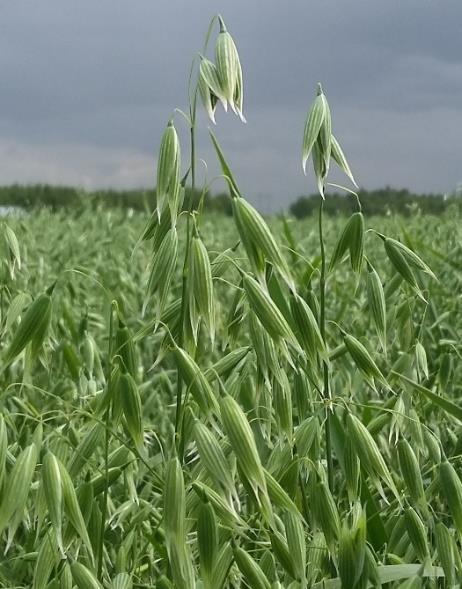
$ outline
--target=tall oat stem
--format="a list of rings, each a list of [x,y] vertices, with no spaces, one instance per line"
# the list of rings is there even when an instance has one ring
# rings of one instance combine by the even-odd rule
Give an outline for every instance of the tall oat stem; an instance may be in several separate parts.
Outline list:
[[[329,378],[329,371],[327,363],[324,359],[322,363],[323,371],[323,398],[326,405],[326,423],[325,427],[326,449],[327,466],[329,487],[332,491],[333,485],[333,463],[331,439],[331,413],[330,402],[331,396]],[[321,260],[320,291],[320,330],[324,343],[326,343],[326,335],[325,300],[326,288],[325,290],[326,276],[326,260],[323,230],[323,219],[324,199],[321,198],[319,210],[319,233]]]

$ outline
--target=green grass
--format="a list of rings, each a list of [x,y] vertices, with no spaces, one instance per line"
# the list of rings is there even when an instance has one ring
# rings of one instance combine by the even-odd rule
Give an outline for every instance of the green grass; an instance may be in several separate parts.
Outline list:
[[[50,449],[70,470],[95,556],[99,551],[103,496],[107,488],[102,578],[105,584],[119,572],[129,572],[136,587],[153,586],[161,575],[172,575],[165,547],[164,512],[165,467],[172,449],[177,380],[175,359],[162,325],[155,330],[155,305],[150,303],[142,316],[152,246],[148,243],[133,251],[147,219],[141,213],[128,216],[121,211],[89,210],[75,217],[44,212],[6,221],[18,237],[21,269],[3,253],[2,307],[2,359],[18,326],[18,318],[5,330],[14,299],[24,293],[26,304],[55,282],[51,324],[37,358],[27,361],[20,355],[2,374],[1,411],[8,435],[8,452],[1,464],[3,502],[15,459],[31,443],[38,440],[39,453],[23,512],[8,519],[1,541],[3,551],[11,534],[11,544],[0,566],[0,585],[6,587],[29,587],[34,577],[39,550],[49,537],[51,517],[43,493],[43,456]],[[440,281],[426,281],[428,306],[403,282],[388,292],[395,275],[375,234],[367,233],[366,250],[385,286],[387,309],[387,355],[383,354],[368,308],[366,292],[346,261],[327,279],[327,342],[330,352],[332,402],[335,418],[332,432],[334,475],[333,497],[343,526],[351,512],[351,484],[345,484],[345,412],[352,411],[370,430],[397,488],[402,507],[384,484],[385,503],[364,464],[356,497],[368,511],[367,540],[380,566],[399,563],[418,564],[421,559],[409,541],[403,541],[393,527],[403,525],[406,501],[411,502],[423,518],[433,564],[442,562],[435,550],[435,524],[443,521],[458,542],[457,524],[440,486],[436,447],[460,470],[460,423],[452,407],[438,403],[443,400],[460,403],[460,317],[459,308],[460,270],[457,266],[460,236],[459,220],[447,215],[428,235],[426,219],[371,219],[367,226],[397,236],[404,236],[431,265]],[[201,329],[195,359],[217,396],[222,386],[236,398],[249,419],[262,466],[283,486],[282,500],[268,487],[276,528],[288,542],[287,494],[300,512],[309,574],[318,579],[335,577],[339,537],[334,534],[318,561],[320,572],[312,571],[310,544],[321,541],[322,516],[316,513],[312,476],[322,467],[325,444],[320,428],[324,422],[323,401],[306,377],[295,372],[280,349],[273,350],[279,367],[266,367],[251,338],[248,307],[239,328],[230,325],[239,277],[231,260],[219,280],[215,278],[216,340],[212,351],[206,331]],[[195,576],[203,577],[197,529],[204,489],[211,488],[223,498],[221,511],[212,501],[213,520],[218,528],[217,550],[225,548],[232,537],[271,577],[275,573],[284,587],[293,580],[281,555],[271,546],[271,529],[263,503],[259,508],[241,471],[235,469],[235,455],[216,416],[211,432],[230,462],[231,495],[240,498],[236,514],[224,512],[228,494],[197,459],[191,417],[204,417],[190,394],[184,434],[185,533]],[[142,450],[134,444],[128,421],[109,421],[108,455],[121,453],[109,469],[106,487],[104,425],[95,443],[80,457],[81,443],[102,419],[102,400],[108,389],[109,374],[119,362],[112,344],[112,362],[108,354],[110,303],[117,300],[118,313],[112,313],[115,331],[119,315],[134,339],[144,442]],[[290,234],[297,247],[292,253],[280,220],[270,222],[301,293],[313,304],[319,277],[316,225],[311,221],[289,221]],[[379,385],[375,393],[344,349],[334,321],[363,342],[394,392]],[[395,441],[407,439],[416,453],[426,495],[425,502],[415,505],[401,473]],[[215,254],[235,245],[238,237],[232,219],[205,216],[200,227],[213,264]],[[63,507],[64,547],[68,561],[77,560],[96,573],[81,535],[72,527],[70,513]],[[250,345],[250,351],[235,369],[219,371],[221,386],[211,368],[231,350]],[[346,219],[338,217],[325,223],[326,249],[331,253]],[[289,423],[281,418],[278,380],[281,370],[293,410]],[[66,563],[57,554],[48,573],[51,580],[66,574]],[[178,265],[166,308],[181,294],[181,273]],[[424,385],[439,396],[435,400],[396,375],[392,370]],[[84,490],[91,480],[97,499],[89,504]],[[427,368],[414,348],[418,340],[426,351]],[[232,253],[232,259],[244,265],[242,246]],[[230,579],[240,575],[229,554]],[[166,318],[173,333],[176,315]],[[286,313],[285,300],[274,298]],[[177,229],[182,236],[183,219]],[[185,242],[180,240],[180,256]]]

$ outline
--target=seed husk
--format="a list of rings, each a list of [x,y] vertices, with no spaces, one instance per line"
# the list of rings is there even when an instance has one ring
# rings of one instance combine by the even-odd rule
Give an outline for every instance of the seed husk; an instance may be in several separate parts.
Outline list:
[[[349,334],[344,334],[344,342],[348,351],[356,365],[363,375],[365,379],[371,387],[375,389],[375,379],[388,388],[388,384],[385,378],[365,347],[362,343],[358,341],[355,337]]]
[[[386,303],[384,291],[379,275],[370,263],[368,261],[367,266],[368,271],[366,284],[367,288],[367,299],[373,321],[381,344],[382,349],[386,354]]]
[[[383,480],[394,494],[400,503],[400,497],[392,478],[390,472],[376,443],[369,431],[357,417],[350,413],[347,414],[347,424],[348,432],[361,464],[371,477],[373,481],[377,484],[379,478]]]
[[[71,563],[71,570],[74,581],[79,589],[102,589],[102,585],[98,581],[94,574],[83,564],[78,562]]]
[[[223,19],[219,16],[220,30],[217,38],[215,50],[215,60],[222,93],[224,98],[229,104],[235,113],[241,114],[236,110],[240,105],[235,103],[236,89],[240,83],[242,86],[242,75],[240,72],[240,61],[236,46],[224,23]]]
[[[281,312],[265,290],[261,287],[257,281],[246,273],[243,277],[243,285],[251,307],[261,322],[263,326],[274,339],[277,340],[284,338],[293,343],[298,347],[298,345],[291,329]]]
[[[326,106],[327,102],[322,91],[318,88],[318,93],[312,105],[306,120],[303,140],[302,161],[303,170],[306,172],[306,163],[317,140],[326,115]]]
[[[447,527],[442,522],[438,522],[435,527],[435,539],[438,556],[445,575],[446,582],[448,587],[452,587],[454,585],[455,577],[455,568],[454,547],[453,540]]]
[[[293,283],[287,263],[266,222],[257,210],[247,201],[243,198],[236,198],[232,200],[233,213],[240,236],[246,250],[250,250],[252,256],[254,252],[260,250],[267,260],[268,260],[278,269],[282,276],[287,282],[290,287]],[[254,269],[258,272],[261,268],[259,266]]]
[[[419,559],[423,564],[429,557],[429,549],[425,527],[422,521],[415,510],[411,507],[405,508],[405,515],[406,529],[410,539]]]
[[[47,452],[43,458],[42,469],[42,480],[49,516],[53,527],[55,531],[57,544],[63,558],[64,558],[64,551],[62,535],[63,505],[63,495],[61,478],[61,474],[57,458],[51,452]]]
[[[161,213],[165,201],[168,197],[169,193],[172,194],[175,188],[175,184],[179,182],[180,149],[178,137],[174,126],[173,121],[169,121],[162,138],[159,153],[157,170],[156,197],[158,217],[160,222],[161,217]]]
[[[333,159],[340,168],[346,174],[353,184],[353,185],[357,187],[357,185],[351,170],[344,153],[337,139],[332,134],[331,139],[331,154]]]
[[[129,372],[120,374],[117,383],[117,395],[119,396],[128,431],[135,445],[139,450],[143,445],[143,432],[141,399],[138,387],[132,375]]]
[[[38,450],[36,444],[31,444],[20,453],[11,471],[7,477],[3,494],[0,505],[0,534],[10,522],[17,512],[23,513],[27,500],[38,457]]]
[[[192,238],[190,257],[190,273],[191,287],[190,296],[194,298],[196,304],[199,312],[203,318],[207,327],[213,345],[215,336],[215,319],[214,296],[212,274],[208,252],[203,242],[199,236],[195,234]]]
[[[462,483],[456,471],[450,462],[444,460],[439,466],[439,471],[440,489],[447,503],[455,525],[460,535],[462,536]]]
[[[31,303],[21,320],[21,321],[14,334],[3,360],[5,369],[24,349],[30,342],[32,345],[32,357],[36,356],[45,338],[51,319],[52,302],[50,294],[44,293]]]
[[[201,504],[197,524],[197,534],[201,573],[206,579],[211,579],[217,558],[218,548],[218,527],[213,506],[207,501]]]
[[[272,589],[269,581],[259,565],[256,562],[247,552],[237,545],[233,551],[235,561],[241,573],[249,586],[253,589]]]
[[[403,439],[398,444],[398,452],[400,468],[405,484],[411,499],[417,504],[428,514],[421,472],[417,458],[411,446],[407,441]]]

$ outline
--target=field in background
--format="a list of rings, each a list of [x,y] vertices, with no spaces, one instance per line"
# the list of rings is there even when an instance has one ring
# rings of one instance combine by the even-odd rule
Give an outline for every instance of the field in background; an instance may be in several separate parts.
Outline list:
[[[44,185],[22,185],[0,186],[0,206],[22,208],[28,210],[44,207],[54,211],[65,209],[81,211],[89,207],[126,208],[142,211],[152,210],[156,199],[155,190],[103,190],[87,191],[77,188],[42,184]],[[367,215],[382,215],[399,214],[405,216],[414,216],[419,211],[423,214],[440,215],[452,208],[462,212],[462,200],[459,189],[448,195],[438,194],[420,194],[404,189],[385,187],[381,189],[371,190],[360,189],[358,194],[363,205],[364,211]],[[295,195],[284,194],[279,196],[280,207],[274,213],[288,212],[296,218],[303,218],[317,214],[318,194],[305,195],[295,199]],[[354,200],[347,196],[329,190],[329,197],[325,205],[325,212],[330,215],[351,214],[355,209]],[[228,193],[207,193],[205,197],[205,211],[219,213],[232,216],[231,203]],[[197,204],[202,193],[197,190],[193,201]],[[189,202],[190,189],[186,188],[185,203]]]
[[[195,403],[187,410],[185,480],[166,492],[181,494],[174,498],[188,536],[188,557],[205,578],[206,563],[195,522],[213,504],[211,520],[218,529],[212,558],[224,558],[238,587],[249,563],[238,547],[230,550],[231,537],[250,554],[269,580],[279,578],[285,587],[302,587],[300,566],[310,583],[332,576],[340,529],[354,511],[354,493],[367,509],[368,551],[387,588],[385,565],[404,566],[402,577],[427,575],[429,562],[440,565],[443,558],[435,552],[435,524],[447,525],[450,544],[461,534],[460,506],[440,486],[439,462],[445,454],[460,473],[461,415],[453,410],[461,395],[460,345],[461,315],[462,229],[458,216],[448,213],[439,217],[369,218],[365,226],[402,239],[430,264],[439,281],[425,279],[421,286],[428,305],[392,269],[377,234],[366,232],[365,251],[383,281],[387,308],[386,353],[382,351],[364,287],[346,260],[328,277],[326,309],[336,427],[333,432],[336,500],[329,523],[315,502],[318,482],[307,484],[305,497],[298,486],[298,460],[313,464],[321,458],[323,443],[319,427],[324,418],[322,402],[309,381],[298,376],[278,350],[275,362],[283,366],[290,399],[279,399],[271,367],[266,368],[249,325],[249,304],[235,305],[240,277],[231,259],[247,267],[242,246],[236,247],[238,235],[231,218],[206,214],[198,225],[214,271],[216,335],[213,349],[206,337],[200,338],[195,361],[218,396],[218,378],[246,412],[264,465],[273,508],[281,514],[269,530],[260,521],[248,482],[221,432],[216,434],[229,465],[233,489],[220,489],[207,463],[200,462],[191,437]],[[106,584],[117,577],[121,588],[127,572],[136,587],[151,587],[164,574],[164,587],[172,587],[165,545],[166,486],[172,482],[163,458],[170,450],[175,410],[178,364],[165,328],[155,323],[156,296],[145,302],[153,242],[137,243],[147,220],[146,214],[99,208],[74,214],[42,211],[6,219],[18,242],[6,234],[2,262],[1,321],[0,474],[0,537],[0,587],[72,587],[70,571],[81,587],[94,587],[86,575],[99,561]],[[282,222],[276,219],[269,222],[297,281],[298,288],[315,313],[319,263],[316,220]],[[106,448],[102,411],[109,373],[118,362],[117,355],[109,362],[108,334],[117,330],[118,345],[129,332],[132,360],[119,352],[132,367],[140,402],[136,408],[123,406],[110,423],[111,436]],[[366,425],[392,474],[391,482],[362,456],[356,482],[345,475],[345,407]],[[54,284],[50,327],[27,344],[26,353],[11,354],[11,346],[28,306]],[[376,393],[345,349],[337,327],[353,333],[366,347],[394,391],[378,386]],[[408,440],[414,450],[425,489],[423,497],[398,458],[397,440]],[[52,464],[43,465],[47,450],[60,459],[70,477],[61,472],[65,497],[54,514],[49,500],[56,491]],[[181,269],[179,265],[162,319],[174,335],[181,289]],[[329,218],[324,227],[329,260],[346,218]],[[291,517],[291,498],[308,522],[300,540],[300,521]],[[289,295],[275,289],[271,295],[286,315]],[[423,393],[396,376],[396,372],[425,385]],[[215,254],[226,250],[230,257],[214,269]],[[225,353],[238,350],[240,358],[223,366]],[[239,495],[242,511],[227,501],[228,492]],[[295,435],[297,460],[285,456]],[[273,384],[273,401],[267,398],[267,377]],[[404,504],[400,506],[390,489],[394,484]],[[110,314],[111,301],[117,301],[118,314]],[[24,452],[37,447],[34,461]],[[59,550],[65,551],[68,560],[60,560]],[[421,514],[408,510],[409,501]],[[288,402],[291,414],[282,417]],[[450,404],[438,403],[441,394]],[[8,485],[15,473],[14,490]],[[456,550],[449,547],[451,563]]]

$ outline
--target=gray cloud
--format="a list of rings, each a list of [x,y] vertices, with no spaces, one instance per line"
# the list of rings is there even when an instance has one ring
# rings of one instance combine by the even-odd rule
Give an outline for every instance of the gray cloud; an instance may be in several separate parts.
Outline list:
[[[174,107],[186,108],[187,77],[192,57],[201,48],[210,17],[220,10],[237,42],[244,66],[247,125],[243,126],[234,116],[220,112],[216,131],[245,192],[265,211],[280,208],[296,195],[314,189],[313,177],[303,178],[300,167],[300,141],[305,117],[317,80],[323,81],[333,111],[334,126],[361,184],[368,187],[390,184],[425,191],[450,191],[462,178],[460,167],[462,115],[462,57],[460,41],[461,4],[459,0],[432,2],[428,0],[351,0],[268,2],[232,1],[128,0],[46,0],[3,3],[0,12],[0,165],[2,182],[46,181],[97,186],[148,186],[153,184],[156,153],[161,132]],[[218,172],[207,136],[207,121],[201,115],[200,156],[207,158],[209,178]],[[179,118],[178,123],[187,150],[187,135]]]

